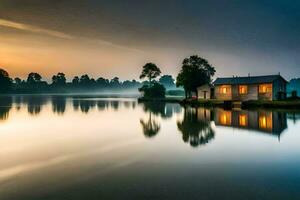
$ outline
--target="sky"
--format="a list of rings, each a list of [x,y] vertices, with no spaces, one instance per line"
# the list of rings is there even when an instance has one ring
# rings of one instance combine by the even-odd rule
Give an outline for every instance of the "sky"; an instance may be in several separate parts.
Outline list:
[[[215,67],[217,72],[215,77],[257,75],[276,74],[280,73],[287,79],[300,77],[300,1],[295,0],[151,0],[5,0],[0,0],[0,67],[8,71],[12,77],[17,77],[25,78],[30,71],[38,72],[46,79],[50,79],[52,75],[58,72],[64,72],[70,80],[74,75],[88,74],[92,77],[102,77],[111,78],[118,76],[121,80],[130,79],[138,79],[142,66],[148,62],[154,62],[160,67],[163,74],[169,74],[176,76],[180,69],[183,59],[192,55],[198,55],[206,59]]]

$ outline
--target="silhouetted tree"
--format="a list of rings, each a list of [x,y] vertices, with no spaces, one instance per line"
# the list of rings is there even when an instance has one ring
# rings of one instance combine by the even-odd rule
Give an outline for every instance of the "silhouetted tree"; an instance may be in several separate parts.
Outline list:
[[[109,86],[109,80],[101,77],[97,79],[97,84],[100,88],[104,88]]]
[[[27,83],[32,85],[35,84],[36,84],[41,82],[42,76],[40,74],[33,72],[32,72],[30,73],[29,74],[27,79]]]
[[[75,76],[72,81],[73,86],[76,86],[74,87],[79,86],[80,80],[78,76]]]
[[[84,76],[83,74],[80,78],[80,85],[84,87],[87,87],[91,85],[90,82],[90,78],[86,73]]]
[[[198,94],[197,87],[210,83],[212,78],[213,77],[215,73],[215,69],[209,64],[207,60],[196,55],[184,59],[182,64],[182,68],[179,74],[178,74],[176,82],[177,86],[183,86],[185,90],[186,94],[186,99],[188,95],[191,96],[191,92],[195,92],[198,98]]]
[[[17,85],[21,85],[22,84],[22,80],[18,77],[17,76],[14,80],[15,84]]]
[[[149,98],[164,98],[165,96],[166,90],[164,86],[156,82],[154,82],[151,86],[147,85],[144,85],[140,88],[139,89],[140,92],[143,92],[144,97]]]
[[[148,78],[150,86],[152,83],[153,79],[157,78],[161,73],[160,69],[154,64],[152,63],[147,63],[147,64],[143,66],[143,70],[140,76],[140,79]]]
[[[118,77],[114,77],[110,82],[110,86],[113,88],[117,88],[120,87],[120,82]]]
[[[55,87],[56,86],[62,87],[66,85],[66,78],[64,73],[59,72],[58,74],[53,76],[52,79],[52,83]]]
[[[0,69],[0,92],[9,92],[11,90],[12,84],[12,80],[9,76],[8,72],[2,69]]]

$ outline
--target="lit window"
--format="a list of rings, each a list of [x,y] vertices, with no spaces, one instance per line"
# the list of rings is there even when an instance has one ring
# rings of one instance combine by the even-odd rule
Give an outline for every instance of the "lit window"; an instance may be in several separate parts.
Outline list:
[[[239,125],[242,126],[247,126],[247,116],[243,114],[244,115],[240,115],[239,118]]]
[[[223,86],[223,88],[222,86],[220,90],[221,94],[227,94],[228,90],[226,86]]]
[[[247,86],[243,85],[244,86],[239,86],[239,94],[247,94],[248,91],[246,90],[248,89]]]
[[[259,85],[259,93],[268,93],[272,92],[272,84],[261,84],[263,85]]]

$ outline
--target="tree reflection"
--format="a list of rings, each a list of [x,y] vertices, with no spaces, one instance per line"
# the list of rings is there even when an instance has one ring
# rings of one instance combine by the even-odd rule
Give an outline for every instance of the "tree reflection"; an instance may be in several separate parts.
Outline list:
[[[66,107],[66,98],[64,97],[52,97],[52,110],[53,112],[58,114],[60,115],[64,114]]]
[[[91,110],[89,109],[93,109],[96,105],[96,101],[92,100],[84,100],[80,101],[80,108],[81,112],[88,114],[87,113]]]
[[[152,118],[152,115],[150,111],[149,115],[149,119],[146,121],[145,122],[142,118],[140,121],[141,127],[142,125],[143,132],[145,136],[145,137],[150,138],[151,138],[157,135],[160,130],[160,124]]]
[[[23,99],[23,103],[27,102],[27,109],[29,114],[34,115],[38,115],[41,111],[44,104],[46,104],[47,100],[46,98],[38,96],[29,96]]]
[[[0,121],[3,121],[8,119],[9,113],[12,107],[12,98],[10,97],[1,97],[0,100]]]
[[[164,119],[167,119],[172,117],[174,113],[180,113],[181,111],[181,106],[177,104],[166,103],[162,102],[154,102],[156,103],[150,102],[144,102],[143,105],[143,110],[146,112],[150,112],[154,114],[155,115],[160,116]]]
[[[210,121],[206,120],[205,118],[201,119],[200,114],[198,117],[198,109],[192,108],[186,108],[184,111],[184,117],[182,121],[181,122],[177,122],[177,126],[179,130],[182,134],[182,138],[185,143],[189,143],[192,147],[196,147],[207,144],[213,140],[215,136],[215,133],[211,126],[211,125]]]

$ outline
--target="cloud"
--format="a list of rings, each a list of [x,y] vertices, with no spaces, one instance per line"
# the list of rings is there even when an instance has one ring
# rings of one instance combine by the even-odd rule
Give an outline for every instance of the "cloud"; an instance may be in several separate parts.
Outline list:
[[[38,27],[26,24],[10,21],[8,20],[0,19],[0,26],[17,29],[20,30],[27,31],[35,33],[39,33],[54,37],[66,39],[73,39],[74,37],[70,35],[57,31],[45,29]]]
[[[11,28],[19,30],[42,34],[47,35],[53,37],[64,39],[70,39],[68,40],[75,39],[84,40],[84,41],[95,44],[108,46],[125,50],[133,51],[138,52],[142,52],[141,50],[124,46],[112,43],[112,42],[107,41],[99,39],[91,39],[80,37],[76,37],[72,35],[57,31],[48,29],[41,28],[36,26],[25,24],[3,19],[0,19],[0,26],[5,27]]]

